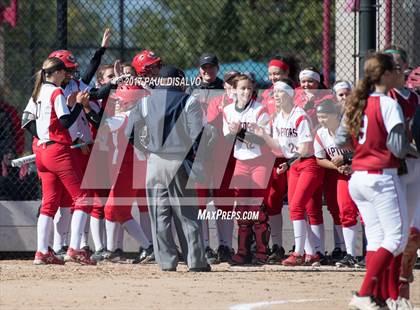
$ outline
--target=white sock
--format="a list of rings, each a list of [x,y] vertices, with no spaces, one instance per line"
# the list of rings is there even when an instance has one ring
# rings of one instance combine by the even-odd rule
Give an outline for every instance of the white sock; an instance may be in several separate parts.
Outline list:
[[[41,214],[40,214],[38,219],[37,226],[37,251],[38,251],[44,254],[48,253],[48,249],[50,241],[50,238],[51,232],[53,228],[53,218],[49,216]]]
[[[85,247],[89,247],[89,243],[88,242],[89,238],[90,224],[90,215],[88,215],[88,217],[86,221],[86,226],[85,224],[84,232],[82,236],[80,247],[81,248]]]
[[[202,220],[204,221],[201,221],[203,236],[204,248],[209,247],[209,232],[208,221],[206,220]]]
[[[117,249],[117,242],[118,226],[120,226],[118,223],[106,220],[105,221],[106,234],[107,244],[107,250],[113,252]]]
[[[119,249],[123,250],[124,244],[124,229],[120,223],[116,223],[117,226],[116,231],[116,248],[114,249]]]
[[[294,221],[293,222],[293,227],[295,239],[295,252],[299,254],[299,255],[303,255],[304,254],[304,250],[306,235],[306,221],[304,220],[296,220]]]
[[[310,225],[310,230],[312,231],[313,235],[313,244],[315,252],[320,252],[323,256],[325,253],[325,237],[324,224],[319,224],[321,225]]]
[[[233,220],[224,220],[218,219],[216,222],[217,231],[219,240],[219,246],[222,245],[228,247],[230,250],[232,247],[233,230],[234,224]]]
[[[282,235],[282,230],[283,222],[282,215],[281,213],[276,215],[269,217],[269,222],[271,230],[271,234],[272,244],[274,245],[276,244],[281,247],[282,245],[282,239],[283,233]]]
[[[70,247],[75,250],[80,250],[80,246],[82,237],[85,231],[86,222],[89,215],[81,210],[75,210],[72,217],[71,226],[71,230]]]
[[[353,225],[355,226],[347,227],[343,227],[342,229],[345,242],[346,250],[347,254],[350,254],[351,256],[355,257],[356,253],[356,238],[357,228],[356,230],[357,225]]]
[[[95,251],[100,251],[98,250],[104,249],[103,239],[104,224],[104,220],[95,218],[96,217],[91,217],[90,222],[90,229],[92,234],[92,238],[94,243]]]
[[[342,226],[340,225],[334,225],[334,238],[335,248],[340,248],[343,252],[345,249],[345,244],[343,234]]]
[[[54,251],[58,252],[62,247],[68,245],[68,237],[70,228],[71,216],[71,212],[70,208],[62,208],[60,207],[57,212],[54,218],[54,240],[53,247]]]
[[[140,246],[144,248],[148,248],[150,244],[148,240],[138,222],[137,222],[133,219],[132,219],[123,223],[122,225],[127,232],[138,242]]]
[[[314,239],[315,239],[314,233],[313,233],[309,224],[307,222],[306,229],[306,237],[305,241],[304,250],[306,255],[313,255],[316,253],[314,243],[315,243]]]
[[[152,238],[151,223],[150,218],[148,212],[140,212],[140,225],[150,244],[152,244],[153,240]]]

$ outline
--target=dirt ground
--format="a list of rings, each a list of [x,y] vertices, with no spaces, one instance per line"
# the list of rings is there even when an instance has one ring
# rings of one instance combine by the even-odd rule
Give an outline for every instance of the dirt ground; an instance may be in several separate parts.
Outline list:
[[[139,265],[104,263],[97,266],[82,266],[70,263],[63,266],[34,266],[31,261],[0,261],[0,310],[17,309],[114,309],[230,309],[234,310],[261,309],[345,309],[350,299],[351,291],[358,288],[364,275],[363,271],[339,269],[331,267],[322,267],[314,269],[310,267],[290,268],[279,266],[247,267],[231,267],[226,264],[215,265],[212,273],[188,273],[184,264],[180,265],[177,272],[160,272],[156,265]],[[420,310],[420,281],[416,281],[412,288],[412,301]],[[420,271],[416,269],[415,278],[420,279]]]

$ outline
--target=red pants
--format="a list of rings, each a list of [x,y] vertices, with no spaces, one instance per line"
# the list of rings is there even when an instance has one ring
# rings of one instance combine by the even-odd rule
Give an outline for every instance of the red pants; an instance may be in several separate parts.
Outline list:
[[[235,188],[234,189],[235,198],[242,197],[260,197],[262,199],[265,195],[266,190],[270,176],[271,166],[269,167],[266,165],[267,161],[264,155],[254,159],[246,160],[237,160],[234,170],[232,181],[231,188]],[[263,201],[262,202],[257,205],[260,205]]]
[[[116,180],[111,189],[105,207],[105,219],[109,221],[123,223],[132,219],[132,204],[138,195],[138,190],[133,188],[133,146],[128,143]]]
[[[337,184],[337,193],[338,203],[340,211],[340,216],[341,222],[343,227],[350,227],[356,225],[357,223],[358,210],[356,205],[352,199],[349,193],[348,183],[349,177],[339,177]]]
[[[283,158],[277,158],[274,164],[268,186],[265,193],[264,199],[264,203],[267,209],[268,216],[273,216],[281,213],[283,205],[283,199],[287,192],[287,174],[277,174],[276,170],[278,166],[287,160]]]
[[[315,193],[321,188],[324,171],[317,163],[314,157],[302,159],[291,167],[288,172],[288,197],[290,217],[292,221],[297,220],[304,220],[306,212],[310,224],[315,225],[323,224],[322,208],[322,204],[319,203],[319,199],[317,199]]]
[[[91,207],[87,202],[88,194],[86,190],[81,189],[82,173],[78,167],[74,155],[69,146],[57,143],[49,145],[43,145],[38,148],[36,154],[36,163],[39,175],[42,181],[42,186],[43,198],[40,213],[48,216],[53,217],[58,209],[63,191],[66,189],[72,198],[72,204],[75,210],[81,210],[88,213],[91,211]]]
[[[326,200],[328,210],[333,218],[334,225],[341,225],[340,215],[340,211],[337,199],[337,183],[339,176],[338,171],[330,169],[324,169],[325,174],[324,175],[323,190],[324,196]]]

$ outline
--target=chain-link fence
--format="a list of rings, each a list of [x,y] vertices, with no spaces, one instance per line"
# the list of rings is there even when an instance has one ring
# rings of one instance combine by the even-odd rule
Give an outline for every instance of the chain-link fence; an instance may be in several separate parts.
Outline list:
[[[19,131],[20,115],[30,96],[33,85],[33,77],[44,59],[55,49],[66,47],[74,53],[82,71],[100,44],[103,31],[107,26],[113,30],[110,45],[102,60],[102,64],[112,64],[117,58],[130,63],[134,55],[143,49],[151,49],[162,58],[164,63],[176,65],[186,70],[187,76],[195,76],[199,56],[205,52],[215,53],[220,59],[220,76],[229,69],[254,72],[261,85],[269,85],[267,70],[267,61],[276,55],[287,54],[299,59],[300,67],[314,66],[322,70],[330,82],[339,79],[355,82],[358,76],[358,49],[360,36],[359,25],[360,1],[354,0],[297,1],[293,0],[241,0],[192,1],[184,0],[169,1],[161,0],[138,1],[134,0],[71,0],[51,1],[1,0],[0,5],[0,157],[2,161],[2,172],[0,186],[0,199],[40,199],[40,192],[34,164],[12,169],[8,159],[30,153],[30,138]],[[377,47],[382,48],[391,43],[395,43],[407,49],[412,66],[420,64],[420,43],[416,36],[420,29],[420,0],[377,0],[376,5]],[[59,28],[67,17],[67,29]]]

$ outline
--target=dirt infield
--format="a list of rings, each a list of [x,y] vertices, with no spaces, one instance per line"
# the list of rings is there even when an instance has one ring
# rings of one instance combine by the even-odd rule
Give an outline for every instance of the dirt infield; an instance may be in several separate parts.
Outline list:
[[[0,261],[0,309],[79,309],[235,309],[345,309],[350,297],[350,293],[360,285],[364,272],[324,267],[314,269],[310,267],[288,268],[277,266],[249,267],[231,267],[226,264],[221,264],[214,267],[212,273],[188,273],[184,265],[180,265],[177,272],[160,272],[156,265],[138,265],[105,263],[94,267],[69,264],[62,266],[34,266],[31,261]],[[420,281],[416,281],[412,288],[413,302],[420,308]],[[415,278],[420,279],[420,271],[416,269]]]

